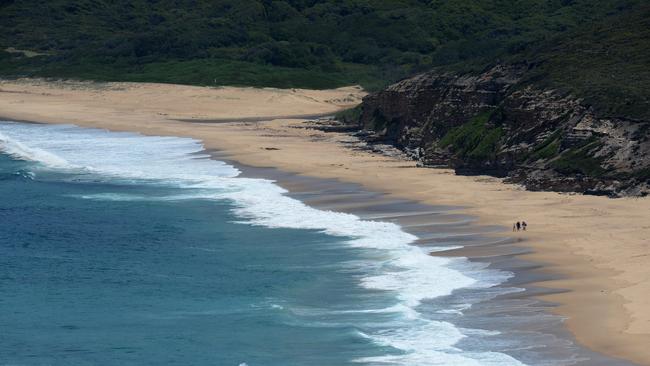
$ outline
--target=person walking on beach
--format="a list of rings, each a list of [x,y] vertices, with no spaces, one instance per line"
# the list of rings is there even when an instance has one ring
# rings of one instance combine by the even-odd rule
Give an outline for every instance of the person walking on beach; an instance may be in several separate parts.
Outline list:
[[[524,221],[522,221],[522,225],[523,231],[526,231],[527,225],[528,224]]]
[[[517,231],[520,231],[521,227],[521,223],[519,221],[515,223],[517,224],[516,225]]]

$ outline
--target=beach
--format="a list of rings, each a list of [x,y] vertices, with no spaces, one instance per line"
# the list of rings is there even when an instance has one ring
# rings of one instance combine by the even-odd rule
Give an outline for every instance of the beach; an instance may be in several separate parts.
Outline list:
[[[650,270],[647,265],[650,245],[650,200],[635,198],[612,199],[601,197],[526,191],[515,185],[504,184],[498,178],[455,176],[451,170],[417,168],[415,162],[362,150],[354,137],[338,133],[326,133],[304,127],[305,116],[326,115],[357,104],[365,93],[358,86],[325,91],[236,88],[206,88],[157,84],[54,82],[39,80],[18,80],[0,82],[0,116],[10,120],[68,124],[155,135],[190,137],[201,140],[205,146],[236,162],[258,168],[271,167],[297,174],[358,184],[371,191],[381,192],[394,199],[404,199],[424,204],[453,206],[456,212],[477,217],[477,225],[494,228],[489,235],[516,239],[499,245],[496,251],[506,251],[515,246],[529,248],[520,258],[541,264],[535,271],[545,275],[537,285],[558,290],[540,294],[542,300],[558,303],[549,310],[567,318],[566,326],[579,342],[597,352],[643,364],[650,364]],[[457,249],[458,254],[490,260],[491,251],[469,249]],[[523,220],[529,224],[527,232],[511,232],[512,223]]]

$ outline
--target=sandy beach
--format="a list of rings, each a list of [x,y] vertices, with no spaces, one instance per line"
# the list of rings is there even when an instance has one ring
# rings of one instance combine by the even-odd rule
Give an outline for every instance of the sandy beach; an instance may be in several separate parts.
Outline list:
[[[473,177],[455,176],[451,170],[416,168],[415,162],[361,150],[355,138],[344,134],[322,132],[304,127],[302,118],[330,113],[358,104],[365,93],[357,86],[324,91],[239,88],[210,88],[157,84],[68,82],[49,82],[41,80],[0,81],[0,116],[5,119],[50,123],[70,123],[119,131],[136,131],[146,134],[188,136],[203,140],[206,148],[218,150],[232,160],[255,167],[275,167],[284,171],[360,184],[369,190],[386,193],[390,196],[435,205],[463,206],[458,212],[478,217],[481,225],[496,225],[504,229],[493,235],[513,237],[533,251],[521,257],[543,264],[539,271],[559,275],[559,279],[544,281],[541,286],[568,290],[542,296],[545,300],[559,303],[551,310],[567,317],[566,325],[579,342],[596,351],[650,366],[650,268],[647,264],[650,257],[650,199],[627,198],[621,199],[542,192],[529,192],[491,177]],[[530,226],[527,232],[511,232],[512,222],[526,220]]]

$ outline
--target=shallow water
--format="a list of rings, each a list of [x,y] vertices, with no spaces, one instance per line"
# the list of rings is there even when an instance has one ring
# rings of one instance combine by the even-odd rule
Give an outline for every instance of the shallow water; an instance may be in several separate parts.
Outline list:
[[[286,195],[286,191],[267,179],[242,178],[235,167],[208,158],[199,141],[185,138],[146,136],[75,127],[0,122],[0,363],[10,365],[282,365],[523,365],[509,354],[510,343],[488,341],[500,332],[456,326],[457,320],[474,303],[520,289],[495,287],[513,275],[459,258],[439,258],[428,255],[427,249],[411,245],[417,238],[391,222],[365,221],[354,215],[314,209]]]

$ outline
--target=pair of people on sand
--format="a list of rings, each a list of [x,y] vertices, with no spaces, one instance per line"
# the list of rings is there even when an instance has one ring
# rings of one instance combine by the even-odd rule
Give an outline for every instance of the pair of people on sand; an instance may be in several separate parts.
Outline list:
[[[519,222],[519,221],[514,224],[513,225],[513,232],[515,231],[519,231],[521,230],[526,231],[527,225],[528,224],[524,221]]]

